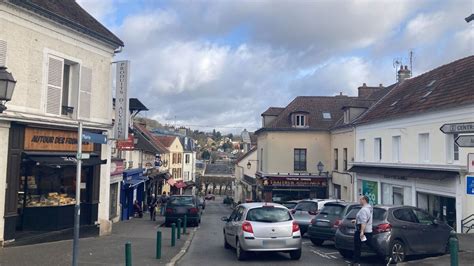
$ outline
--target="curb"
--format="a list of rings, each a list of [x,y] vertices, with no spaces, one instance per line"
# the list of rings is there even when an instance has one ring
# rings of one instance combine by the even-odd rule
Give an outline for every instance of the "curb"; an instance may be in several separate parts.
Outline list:
[[[197,227],[190,233],[189,237],[183,246],[180,252],[172,258],[170,262],[165,265],[167,266],[175,266],[176,263],[184,256],[188,249],[194,237],[196,230],[197,232],[198,227]]]

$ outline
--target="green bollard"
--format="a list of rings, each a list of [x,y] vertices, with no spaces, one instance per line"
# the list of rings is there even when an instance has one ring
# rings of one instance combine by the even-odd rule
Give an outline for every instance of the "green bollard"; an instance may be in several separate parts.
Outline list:
[[[187,224],[187,215],[184,216],[183,230],[183,234],[186,234]]]
[[[181,237],[181,219],[178,219],[177,222],[177,239],[179,240]]]
[[[173,223],[170,225],[172,226],[171,235],[171,246],[174,247],[176,243],[176,225],[177,224]]]
[[[450,235],[449,244],[450,254],[450,258],[451,266],[458,266],[459,264],[458,254],[459,248],[459,244],[456,233],[457,232],[451,231]]]
[[[128,241],[125,245],[125,265],[127,266],[131,266],[132,264],[132,260],[131,247],[131,243],[129,242]]]
[[[161,255],[162,241],[162,233],[161,231],[157,231],[156,248],[156,259],[161,259]]]

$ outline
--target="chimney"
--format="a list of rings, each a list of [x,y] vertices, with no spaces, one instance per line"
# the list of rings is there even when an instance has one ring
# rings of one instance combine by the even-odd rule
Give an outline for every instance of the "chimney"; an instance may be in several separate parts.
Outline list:
[[[398,70],[397,81],[400,82],[401,82],[411,77],[411,72],[406,65],[404,67],[403,64],[400,68],[399,72]]]

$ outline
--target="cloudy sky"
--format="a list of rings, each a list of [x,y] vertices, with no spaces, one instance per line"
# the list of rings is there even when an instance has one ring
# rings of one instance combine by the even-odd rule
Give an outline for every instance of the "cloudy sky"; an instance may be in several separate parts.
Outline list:
[[[395,82],[395,70],[392,63],[396,58],[408,64],[409,50],[414,52],[413,70],[416,75],[459,58],[474,54],[474,23],[468,24],[463,19],[474,12],[474,2],[470,0],[433,1],[423,0],[402,0],[398,1],[370,0],[295,1],[285,0],[224,1],[92,0],[76,0],[87,10],[108,27],[125,42],[125,47],[117,59],[128,59],[132,61],[131,96],[140,98],[150,110],[145,115],[166,123],[210,130],[214,128],[227,132],[239,132],[244,128],[255,130],[260,126],[260,114],[270,106],[284,106],[297,95],[334,95],[340,92],[356,96],[357,88],[364,82],[369,85],[388,84]]]

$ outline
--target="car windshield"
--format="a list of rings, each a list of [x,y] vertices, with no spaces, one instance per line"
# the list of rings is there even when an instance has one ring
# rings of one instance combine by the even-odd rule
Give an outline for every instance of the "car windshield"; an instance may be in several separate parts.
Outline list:
[[[170,201],[169,202],[170,205],[194,205],[194,201],[192,197],[171,197]]]
[[[386,211],[385,209],[379,208],[374,208],[373,216],[373,220],[376,221],[381,221],[385,219]],[[346,217],[346,219],[348,219],[352,220],[356,218],[357,212],[362,208],[360,207],[354,207],[349,213]]]
[[[323,214],[329,215],[333,215],[337,216],[342,215],[342,214],[344,210],[344,206],[340,205],[325,205],[321,211],[320,213]]]
[[[258,207],[260,208],[255,208],[251,209],[248,211],[246,220],[250,221],[261,222],[271,223],[289,221],[293,219],[288,211],[288,210],[282,208],[268,207]]]
[[[294,208],[297,204],[298,203],[290,202],[284,202],[280,204],[290,209]]]
[[[296,210],[305,211],[316,211],[318,210],[317,203],[308,201],[309,202],[301,202],[297,204],[295,208]]]

